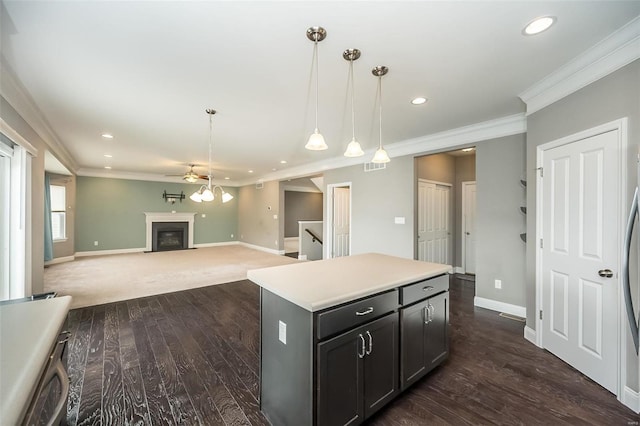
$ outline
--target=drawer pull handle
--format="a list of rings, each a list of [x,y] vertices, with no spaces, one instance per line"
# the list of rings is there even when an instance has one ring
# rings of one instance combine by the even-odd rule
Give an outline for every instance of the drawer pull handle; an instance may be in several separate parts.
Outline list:
[[[362,316],[367,315],[373,312],[374,311],[373,307],[368,307],[366,310],[362,311],[358,311],[355,313],[357,317],[358,316]]]
[[[366,351],[366,355],[370,355],[372,352],[372,337],[369,331],[366,332],[366,333],[368,337],[369,341],[368,350]]]
[[[362,359],[365,355],[365,340],[362,334],[359,334],[359,336],[361,340],[361,352],[358,353],[358,357]]]
[[[427,292],[430,291],[434,290],[434,287],[432,286],[425,286],[427,287],[423,287],[423,291]]]

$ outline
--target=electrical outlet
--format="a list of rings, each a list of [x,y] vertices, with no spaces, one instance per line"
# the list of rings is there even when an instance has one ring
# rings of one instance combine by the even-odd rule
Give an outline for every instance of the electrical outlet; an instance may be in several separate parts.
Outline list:
[[[99,245],[98,241],[94,241],[94,246],[98,246]]]
[[[502,288],[502,284],[501,280],[496,279],[495,282],[495,287],[496,289],[500,289]]]

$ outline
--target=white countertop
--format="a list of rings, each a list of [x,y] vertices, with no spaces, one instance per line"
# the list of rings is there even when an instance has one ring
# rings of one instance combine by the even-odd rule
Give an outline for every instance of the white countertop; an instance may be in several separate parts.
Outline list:
[[[0,305],[0,424],[18,424],[22,419],[20,418],[30,401],[33,392],[67,315],[71,300],[70,296],[17,303],[4,305]]]
[[[324,260],[305,262],[247,271],[248,279],[267,290],[311,312],[317,311],[404,285],[452,271],[452,267],[448,265],[425,262],[374,253],[370,253]]]

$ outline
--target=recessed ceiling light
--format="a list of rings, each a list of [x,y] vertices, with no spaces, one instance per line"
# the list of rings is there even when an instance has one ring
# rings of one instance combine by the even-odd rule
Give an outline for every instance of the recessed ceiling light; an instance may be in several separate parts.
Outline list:
[[[112,158],[112,155],[108,154],[104,154],[104,157],[108,158]]]
[[[544,16],[535,19],[526,25],[522,32],[523,35],[535,35],[540,33],[546,30],[552,26],[556,22],[557,18],[553,16]]]
[[[114,137],[114,136],[108,133],[103,133],[101,136],[104,138],[109,139],[113,139]]]
[[[253,170],[248,170],[248,173],[253,173]]]
[[[272,168],[272,171],[276,171],[277,169],[276,168]]]
[[[108,169],[109,169],[109,170],[113,167],[109,166],[106,166],[103,168]]]
[[[281,164],[285,164],[288,162],[285,160],[281,160],[280,162]]]
[[[231,179],[228,177],[223,178],[226,180],[227,180]]]
[[[423,97],[416,97],[410,102],[414,105],[421,105],[427,102],[427,99]]]

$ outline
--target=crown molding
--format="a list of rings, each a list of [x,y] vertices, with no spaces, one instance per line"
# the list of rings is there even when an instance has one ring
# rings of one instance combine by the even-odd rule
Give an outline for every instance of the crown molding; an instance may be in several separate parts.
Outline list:
[[[386,150],[391,158],[416,154],[423,154],[464,145],[526,132],[526,117],[524,113],[512,115],[466,126],[396,143],[385,145]],[[252,185],[260,181],[269,181],[291,179],[324,172],[328,170],[361,164],[370,161],[376,148],[365,151],[363,156],[354,158],[342,157],[337,157],[286,169],[267,174],[251,179],[237,181],[238,186]]]
[[[0,93],[4,98],[18,113],[25,121],[40,137],[44,142],[51,153],[66,167],[73,172],[78,169],[78,164],[66,148],[45,118],[43,113],[37,106],[29,93],[16,76],[4,57],[0,53]]]
[[[527,116],[571,94],[640,58],[640,15],[618,30],[523,92],[519,96],[527,106]]]

